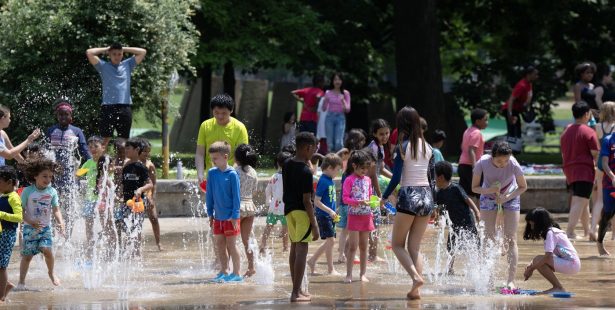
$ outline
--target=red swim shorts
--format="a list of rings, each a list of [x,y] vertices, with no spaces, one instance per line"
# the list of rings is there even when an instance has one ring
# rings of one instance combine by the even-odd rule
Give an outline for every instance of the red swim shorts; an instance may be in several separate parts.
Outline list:
[[[227,237],[240,235],[240,229],[239,220],[237,220],[237,227],[235,230],[234,228],[231,220],[225,220],[223,221],[214,219],[213,226],[213,231],[214,235],[224,235]]]

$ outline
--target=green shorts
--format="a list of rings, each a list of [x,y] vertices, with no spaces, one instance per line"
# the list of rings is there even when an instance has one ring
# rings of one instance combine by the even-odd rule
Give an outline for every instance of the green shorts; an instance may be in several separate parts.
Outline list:
[[[271,225],[275,225],[279,222],[278,221],[284,226],[286,226],[287,225],[286,218],[284,215],[277,215],[272,213],[268,213],[266,220],[266,224]]]

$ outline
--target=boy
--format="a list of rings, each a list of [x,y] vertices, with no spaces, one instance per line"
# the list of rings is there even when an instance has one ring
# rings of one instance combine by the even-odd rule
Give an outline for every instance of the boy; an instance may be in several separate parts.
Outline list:
[[[286,162],[283,167],[283,199],[285,206],[285,213],[291,245],[289,264],[293,286],[290,301],[295,302],[310,301],[311,297],[308,293],[301,291],[301,285],[305,271],[308,248],[308,242],[318,240],[319,232],[312,202],[313,191],[312,176],[308,163],[317,149],[317,142],[315,136],[308,132],[300,132],[296,137],[296,153],[294,157]]]
[[[146,198],[147,196],[146,204],[147,202],[146,210],[153,230],[155,241],[159,251],[163,250],[160,243],[160,227],[158,219],[156,206],[154,198],[156,190],[156,167],[150,159],[151,147],[151,143],[147,139],[141,138],[142,142],[144,143],[145,147],[144,151],[140,154],[139,160],[145,165],[148,170],[149,177],[152,182],[153,186],[152,190],[146,192]]]
[[[136,138],[131,138],[125,142],[125,153],[127,161],[122,170],[122,184],[123,202],[116,215],[116,224],[118,232],[118,239],[125,249],[126,245],[121,243],[121,232],[124,231],[134,247],[134,254],[140,255],[142,224],[143,224],[144,216],[142,211],[131,209],[127,202],[132,199],[135,204],[140,200],[142,201],[144,197],[144,193],[152,189],[153,185],[147,169],[143,163],[139,161],[139,157],[145,148],[145,146],[142,141]],[[132,235],[136,230],[137,236]]]
[[[307,262],[313,275],[316,262],[320,256],[324,253],[326,254],[329,275],[341,275],[333,268],[333,248],[335,241],[335,220],[337,216],[336,211],[336,189],[333,179],[338,176],[342,166],[342,161],[340,157],[332,153],[325,156],[321,168],[323,173],[318,182],[316,190],[316,196],[314,202],[317,208],[315,212],[321,239],[325,241]]]
[[[91,253],[93,245],[93,231],[95,212],[95,207],[98,196],[96,192],[97,163],[104,150],[102,146],[103,142],[102,138],[98,136],[93,136],[88,139],[88,149],[92,157],[83,164],[77,172],[77,177],[84,177],[86,185],[84,186],[86,191],[84,203],[83,215],[86,221],[86,225],[85,226],[86,230],[87,252],[88,258],[91,258]]]
[[[209,170],[207,176],[206,201],[206,206],[210,224],[210,227],[213,231],[219,262],[221,267],[220,271],[214,279],[217,282],[242,282],[243,278],[239,275],[240,267],[240,258],[236,243],[237,237],[240,233],[240,227],[239,223],[240,215],[240,194],[239,177],[234,169],[228,165],[228,161],[231,151],[231,147],[228,142],[218,141],[211,144],[208,151],[214,167]],[[233,270],[232,274],[227,274],[228,266],[228,254],[230,254],[233,264]]]
[[[435,163],[439,162],[444,160],[443,156],[440,150],[442,147],[446,139],[446,135],[445,132],[439,129],[436,129],[432,137],[433,154]]]
[[[477,197],[477,194],[473,193],[471,189],[471,185],[474,165],[483,154],[484,150],[484,139],[480,130],[485,129],[488,125],[488,114],[486,110],[476,108],[471,113],[471,119],[472,125],[466,129],[463,135],[461,147],[461,155],[459,161],[458,172],[460,180],[459,179],[459,184],[469,196]]]
[[[448,162],[444,161],[440,161],[435,165],[437,193],[436,194],[436,203],[439,205],[444,205],[450,219],[452,223],[450,228],[447,248],[452,257],[449,268],[449,273],[453,273],[453,267],[455,251],[457,247],[456,242],[458,238],[470,238],[475,239],[471,242],[478,242],[478,233],[473,218],[478,222],[480,221],[480,212],[472,200],[468,197],[463,189],[457,184],[451,182],[453,171],[452,165]]]

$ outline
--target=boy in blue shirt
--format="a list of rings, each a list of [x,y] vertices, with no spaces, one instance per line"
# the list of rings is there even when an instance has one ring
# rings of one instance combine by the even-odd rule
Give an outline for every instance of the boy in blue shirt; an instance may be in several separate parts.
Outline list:
[[[319,257],[324,253],[326,254],[329,275],[341,275],[333,268],[333,248],[335,241],[336,203],[336,190],[333,178],[339,175],[342,165],[342,159],[337,155],[332,153],[325,156],[321,168],[323,173],[319,180],[317,185],[314,203],[316,206],[315,213],[318,224],[321,239],[325,241],[317,250],[307,263],[312,274],[314,273],[315,264]]]
[[[220,265],[220,271],[214,279],[217,282],[242,282],[243,278],[239,275],[240,263],[240,258],[236,243],[237,236],[240,234],[240,227],[239,223],[240,215],[240,187],[239,178],[235,170],[227,164],[231,149],[227,142],[218,141],[211,144],[208,150],[214,167],[209,170],[207,176],[206,201],[206,206],[210,224],[210,228],[213,229],[215,244]],[[230,254],[233,264],[233,271],[231,275],[227,274],[228,266],[228,255]]]

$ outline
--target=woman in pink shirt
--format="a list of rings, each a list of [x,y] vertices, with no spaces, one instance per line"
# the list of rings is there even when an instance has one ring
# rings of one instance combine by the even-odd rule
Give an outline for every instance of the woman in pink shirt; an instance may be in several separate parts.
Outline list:
[[[334,73],[331,78],[331,82],[330,89],[326,91],[324,98],[323,110],[328,112],[325,122],[325,127],[327,138],[328,147],[330,152],[336,152],[342,148],[346,122],[345,115],[350,112],[350,94],[343,86],[343,78],[341,73]]]

